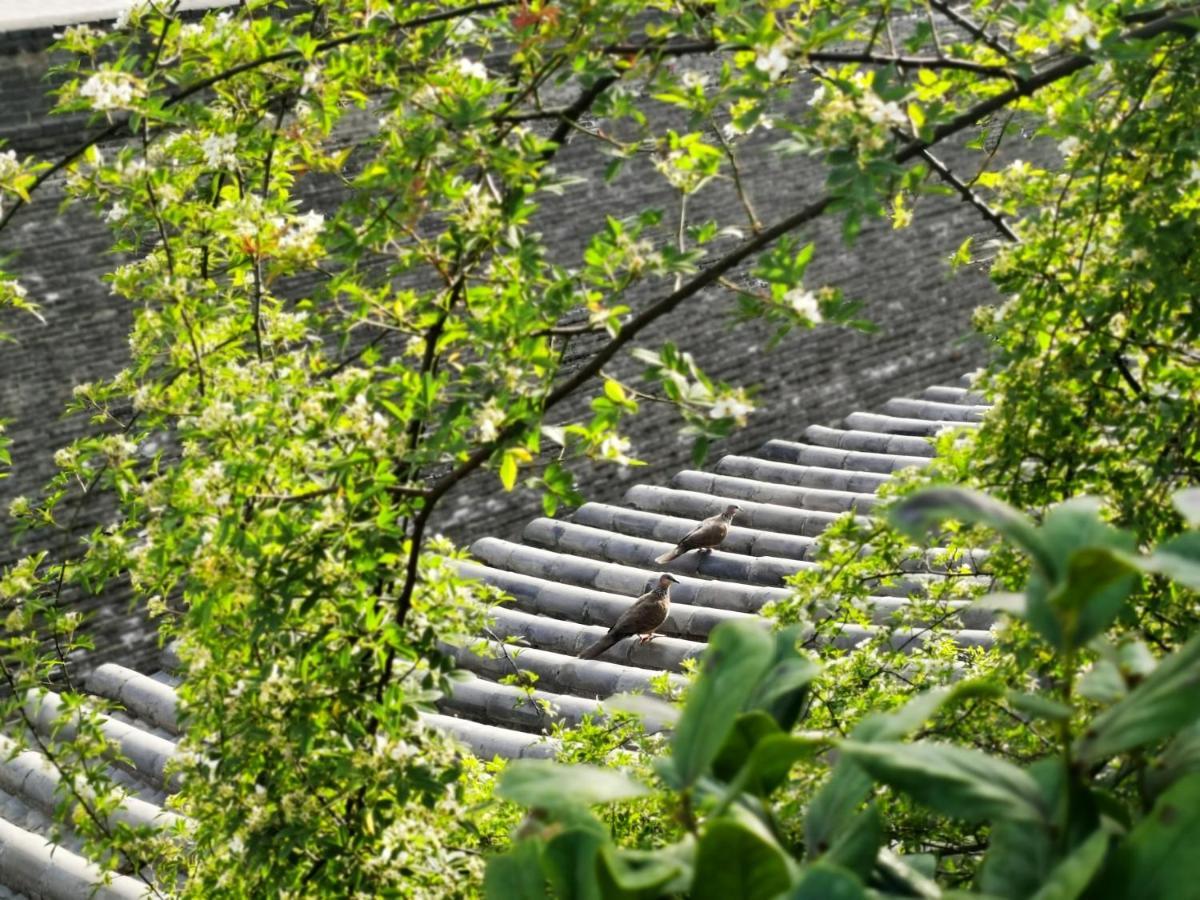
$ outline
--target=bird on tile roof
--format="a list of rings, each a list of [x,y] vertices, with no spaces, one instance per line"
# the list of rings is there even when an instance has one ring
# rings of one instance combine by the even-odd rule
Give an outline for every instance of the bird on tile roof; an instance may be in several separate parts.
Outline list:
[[[705,519],[695,528],[682,538],[673,549],[657,558],[655,562],[659,564],[665,564],[694,549],[710,552],[724,540],[734,517],[741,507],[737,505],[731,504],[721,513]]]
[[[640,633],[642,643],[653,639],[655,630],[666,620],[670,605],[669,592],[671,584],[679,582],[671,574],[661,574],[657,584],[652,590],[638,598],[629,608],[625,610],[610,629],[607,634],[581,652],[579,659],[594,659],[626,637]]]

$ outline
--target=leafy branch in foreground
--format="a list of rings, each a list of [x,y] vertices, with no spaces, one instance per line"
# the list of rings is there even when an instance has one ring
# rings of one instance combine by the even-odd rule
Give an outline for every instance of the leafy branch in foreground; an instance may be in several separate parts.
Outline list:
[[[652,787],[615,770],[529,761],[511,764],[500,778],[499,794],[528,808],[513,849],[488,863],[488,897],[526,900],[549,897],[644,898],[679,896],[752,900],[891,897],[1113,898],[1190,896],[1198,872],[1195,855],[1179,851],[1200,838],[1200,636],[1159,661],[1137,643],[1109,644],[1102,634],[1122,611],[1135,579],[1148,574],[1168,577],[1191,591],[1200,591],[1200,531],[1189,531],[1148,554],[1135,553],[1131,536],[1102,522],[1094,503],[1079,500],[1055,508],[1040,527],[1003,504],[969,491],[943,488],[916,494],[895,506],[893,519],[915,535],[946,518],[994,528],[1037,562],[1019,604],[1004,604],[1065,659],[1062,682],[1028,694],[993,679],[971,680],[919,694],[898,710],[867,716],[845,738],[795,731],[813,691],[820,691],[817,665],[797,651],[798,626],[770,634],[750,623],[723,624],[716,632]],[[1054,745],[1039,759],[1024,766],[951,741],[905,740],[932,720],[982,701],[1001,700],[1054,730]],[[876,785],[953,821],[986,826],[985,841],[969,851],[981,857],[973,892],[945,888],[930,856],[900,853],[886,795]],[[622,848],[590,809],[653,793],[676,812],[680,838],[647,850]],[[807,803],[803,836],[790,836],[777,804],[796,765],[827,768],[828,776]],[[1177,499],[1195,523],[1196,491]],[[1095,661],[1084,671],[1081,652]]]

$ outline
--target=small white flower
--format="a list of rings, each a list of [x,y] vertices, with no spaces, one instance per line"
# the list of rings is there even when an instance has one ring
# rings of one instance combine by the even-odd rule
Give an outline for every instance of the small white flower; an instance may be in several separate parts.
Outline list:
[[[703,73],[692,70],[688,70],[682,74],[681,83],[685,88],[692,89],[698,88],[702,89],[707,86],[708,80],[708,76]]]
[[[750,413],[754,411],[754,406],[738,395],[734,394],[720,397],[710,409],[709,416],[715,419],[732,418],[740,422]]]
[[[821,83],[815,90],[807,102],[807,106],[816,106],[823,102],[826,95],[826,86]]]
[[[1078,150],[1081,145],[1080,140],[1072,135],[1062,140],[1058,145],[1058,149],[1065,159],[1074,155]]]
[[[862,101],[863,111],[867,118],[876,124],[892,127],[902,127],[908,124],[908,117],[902,108],[895,102],[886,102],[872,91],[867,91],[864,95]]]
[[[767,75],[771,81],[777,80],[786,70],[789,64],[789,60],[786,49],[782,43],[776,43],[768,47],[755,47],[755,68]]]
[[[632,460],[628,454],[631,449],[631,442],[626,438],[615,434],[605,437],[599,448],[599,453],[602,458],[612,460],[627,466]]]
[[[26,496],[17,496],[9,503],[9,515],[15,518],[23,516],[29,513],[31,506],[30,502]]]
[[[475,417],[475,422],[481,442],[488,443],[495,440],[499,434],[499,429],[505,419],[505,412],[493,397],[478,411]]]
[[[818,298],[813,292],[802,287],[797,287],[790,290],[784,295],[783,300],[790,306],[793,311],[815,325],[823,321]]]
[[[118,201],[104,214],[103,219],[106,223],[118,223],[124,220],[129,213],[129,210],[122,201]]]
[[[1095,36],[1095,24],[1085,13],[1081,11],[1073,4],[1069,4],[1063,11],[1063,35],[1070,40],[1084,40],[1090,48],[1098,47],[1098,41]]]
[[[463,57],[457,61],[456,65],[458,72],[466,77],[481,80],[487,80],[488,76],[488,72],[486,68],[482,63]]]
[[[128,26],[133,19],[134,19],[143,12],[144,0],[130,0],[118,13],[114,22],[114,30],[121,30]]]

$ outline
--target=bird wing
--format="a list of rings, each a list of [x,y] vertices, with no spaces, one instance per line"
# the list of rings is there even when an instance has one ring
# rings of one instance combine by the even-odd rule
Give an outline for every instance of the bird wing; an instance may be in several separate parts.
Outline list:
[[[638,633],[647,617],[649,608],[655,604],[655,595],[653,591],[639,597],[637,601],[622,613],[608,634],[626,636]]]
[[[691,549],[712,546],[720,542],[724,537],[727,529],[719,515],[704,520],[681,540],[678,546],[687,549]]]

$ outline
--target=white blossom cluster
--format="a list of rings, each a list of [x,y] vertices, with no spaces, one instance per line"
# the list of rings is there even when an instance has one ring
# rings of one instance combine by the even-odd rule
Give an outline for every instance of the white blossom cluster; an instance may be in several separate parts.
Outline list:
[[[475,418],[475,425],[480,442],[487,443],[493,441],[499,436],[499,430],[505,419],[505,412],[495,398],[489,398],[486,404],[477,411]]]
[[[20,163],[15,151],[9,150],[0,152],[0,182],[11,178],[20,172],[21,168]]]
[[[79,96],[89,101],[92,108],[101,111],[130,108],[138,98],[144,96],[145,88],[141,80],[131,74],[110,69],[102,69],[89,77],[79,89]]]
[[[206,166],[213,169],[231,168],[236,165],[236,158],[234,151],[237,145],[237,138],[235,134],[229,133],[208,135],[201,143],[200,147]]]
[[[823,319],[818,298],[814,292],[798,285],[784,294],[783,300],[792,311],[814,325],[821,323]]]
[[[310,254],[319,250],[319,240],[324,227],[325,217],[321,214],[313,210],[292,219],[281,232],[278,242],[279,250],[283,253]]]

